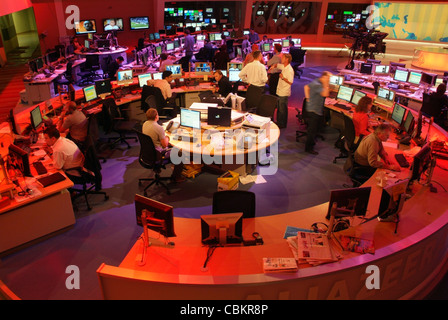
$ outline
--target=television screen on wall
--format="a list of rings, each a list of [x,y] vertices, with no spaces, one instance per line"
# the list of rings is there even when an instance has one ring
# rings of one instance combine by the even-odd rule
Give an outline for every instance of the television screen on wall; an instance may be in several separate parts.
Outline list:
[[[149,29],[149,19],[147,16],[143,16],[141,17],[131,17],[130,20],[130,26],[131,30]]]
[[[95,20],[91,19],[86,19],[88,20],[84,20],[76,21],[75,24],[75,30],[76,34],[83,34],[96,33],[96,25]]]

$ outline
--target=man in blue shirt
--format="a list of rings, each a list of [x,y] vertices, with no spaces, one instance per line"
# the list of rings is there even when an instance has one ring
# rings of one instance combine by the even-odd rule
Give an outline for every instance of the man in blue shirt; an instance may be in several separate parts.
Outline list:
[[[307,133],[307,139],[305,145],[305,151],[316,156],[318,152],[314,150],[316,134],[317,135],[324,121],[324,106],[325,98],[330,94],[329,81],[331,74],[330,72],[324,71],[321,76],[310,83],[304,86],[304,89],[306,101],[306,111]]]
[[[249,41],[251,44],[258,43],[260,40],[258,33],[255,32],[254,29],[250,29],[249,37]]]
[[[189,30],[185,30],[186,37],[185,35],[185,37],[184,48],[186,56],[189,57],[188,61],[190,60],[193,55],[194,51],[195,40],[193,36],[191,35]]]

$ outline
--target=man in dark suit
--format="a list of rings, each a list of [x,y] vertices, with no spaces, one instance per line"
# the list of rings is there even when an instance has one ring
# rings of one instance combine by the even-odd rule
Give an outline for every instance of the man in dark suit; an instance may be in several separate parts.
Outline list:
[[[216,70],[214,74],[215,79],[217,82],[218,87],[214,90],[223,97],[227,97],[227,96],[231,91],[232,93],[232,85],[227,77],[222,74],[221,70]]]

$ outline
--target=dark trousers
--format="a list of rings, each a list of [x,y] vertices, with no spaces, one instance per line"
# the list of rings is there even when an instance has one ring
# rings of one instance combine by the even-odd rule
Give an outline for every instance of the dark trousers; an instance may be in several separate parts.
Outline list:
[[[272,95],[276,95],[277,86],[279,81],[279,77],[280,73],[271,73],[269,76],[269,82],[268,80],[269,89],[269,93]]]
[[[308,112],[306,121],[307,127],[307,139],[305,145],[305,149],[306,151],[310,151],[314,149],[315,141],[317,135],[320,131],[323,125],[323,121],[324,117],[313,112]]]

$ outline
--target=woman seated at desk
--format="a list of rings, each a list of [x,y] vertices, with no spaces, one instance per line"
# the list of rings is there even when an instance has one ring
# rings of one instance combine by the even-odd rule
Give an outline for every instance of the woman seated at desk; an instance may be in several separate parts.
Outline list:
[[[366,136],[370,134],[369,127],[369,118],[368,114],[371,109],[373,101],[371,97],[365,96],[358,101],[358,103],[355,108],[355,112],[353,114],[353,122],[355,130],[355,134],[358,139],[361,136]]]

